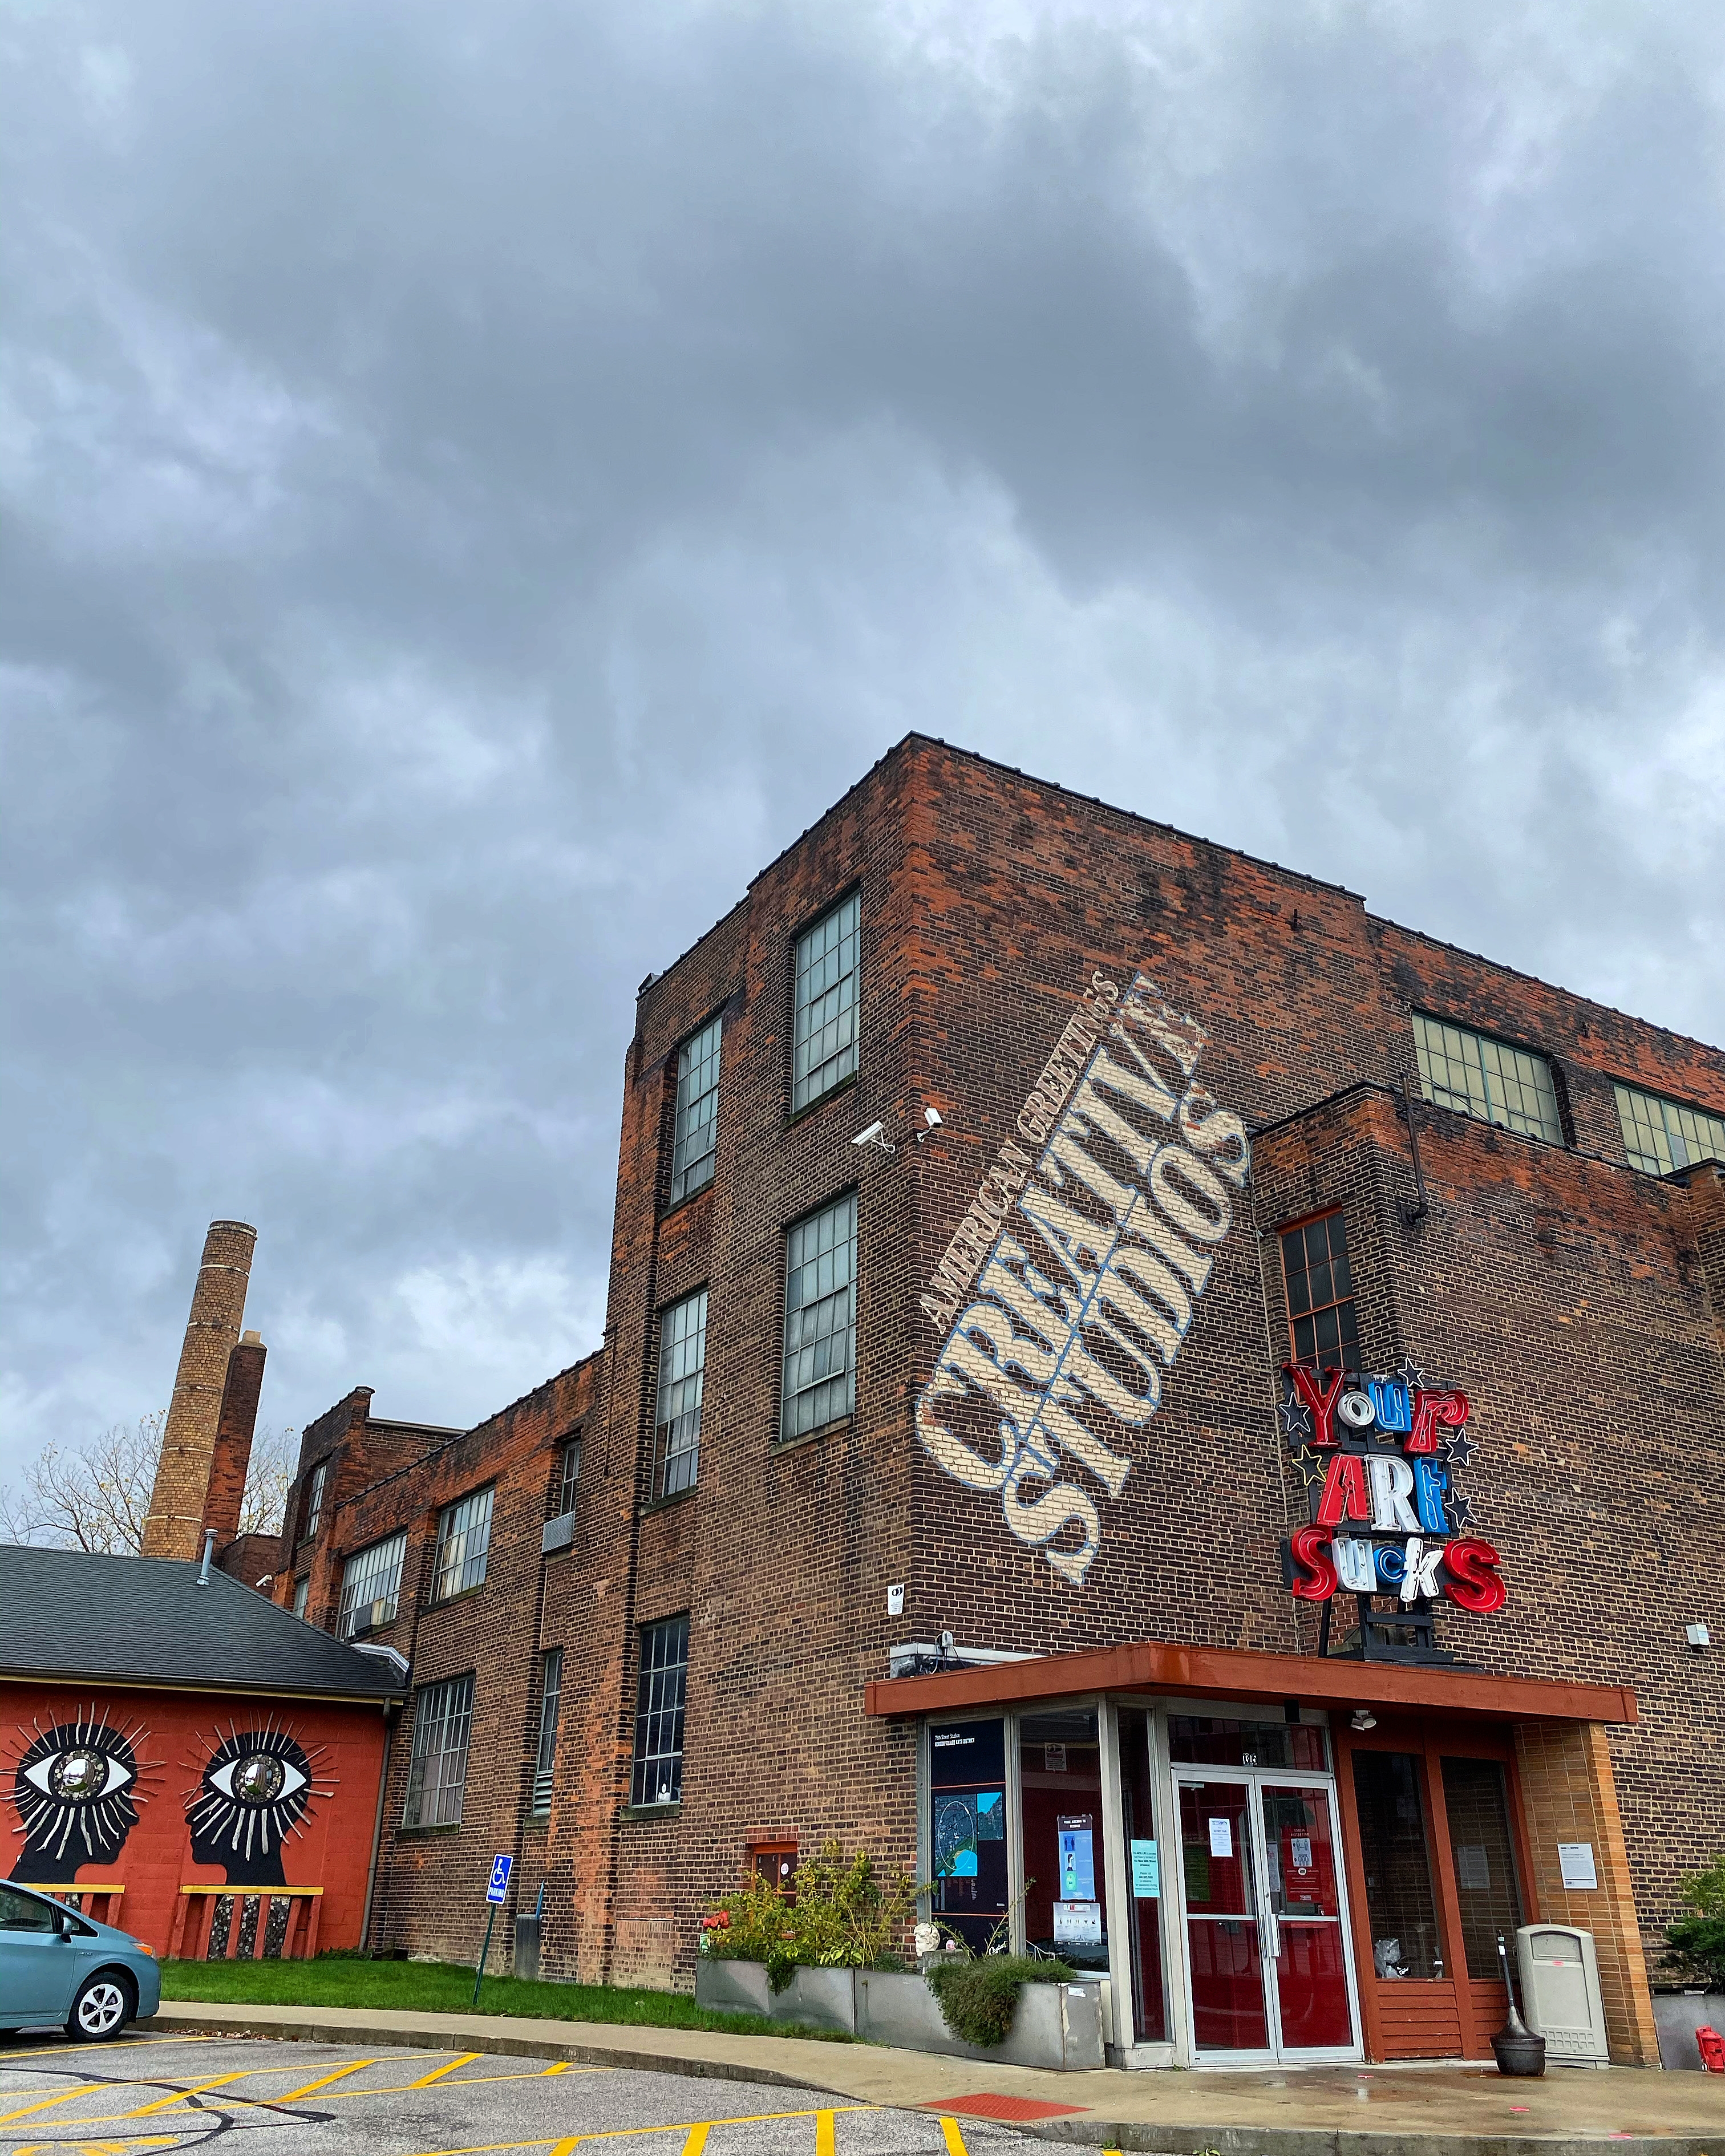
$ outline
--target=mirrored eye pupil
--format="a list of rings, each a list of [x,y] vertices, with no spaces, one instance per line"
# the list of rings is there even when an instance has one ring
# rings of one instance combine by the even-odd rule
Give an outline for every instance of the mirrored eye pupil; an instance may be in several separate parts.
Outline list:
[[[282,1761],[270,1753],[257,1753],[243,1759],[233,1775],[234,1794],[243,1802],[260,1806],[272,1802],[280,1793],[286,1776]]]
[[[82,1748],[63,1753],[50,1769],[49,1782],[55,1795],[68,1801],[84,1801],[100,1794],[109,1779],[110,1763],[104,1753]]]

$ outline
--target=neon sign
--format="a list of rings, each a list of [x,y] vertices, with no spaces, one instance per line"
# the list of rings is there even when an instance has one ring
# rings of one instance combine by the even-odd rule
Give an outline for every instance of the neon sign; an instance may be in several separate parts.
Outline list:
[[[1496,1548],[1473,1532],[1470,1502],[1455,1487],[1455,1473],[1471,1461],[1470,1402],[1462,1390],[1427,1386],[1423,1372],[1409,1363],[1393,1377],[1286,1363],[1280,1418],[1283,1434],[1307,1490],[1312,1523],[1295,1532],[1285,1544],[1285,1570],[1290,1593],[1297,1599],[1326,1603],[1339,1590],[1365,1595],[1393,1594],[1407,1605],[1444,1598],[1465,1610],[1486,1614],[1502,1608],[1507,1598]]]

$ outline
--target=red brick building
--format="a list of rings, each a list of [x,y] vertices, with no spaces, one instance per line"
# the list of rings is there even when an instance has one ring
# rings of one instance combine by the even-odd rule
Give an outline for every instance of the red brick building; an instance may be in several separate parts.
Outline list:
[[[1538,1915],[1592,1930],[1615,2057],[1656,2061],[1646,1971],[1682,1877],[1725,1845],[1725,1055],[1374,917],[1359,897],[911,736],[753,882],[745,900],[641,992],[627,1060],[609,1306],[603,1350],[468,1434],[374,1422],[362,1390],[308,1430],[275,1592],[321,1623],[395,1645],[411,1664],[415,1707],[393,1759],[373,1941],[470,1955],[491,1853],[513,1851],[519,1907],[542,1905],[550,1972],[686,1984],[704,1901],[834,1834],[935,1880],[937,1913],[978,1938],[996,1922],[1108,1976],[1114,2048],[1123,2061],[1479,2055],[1502,2015],[1495,1938]]]

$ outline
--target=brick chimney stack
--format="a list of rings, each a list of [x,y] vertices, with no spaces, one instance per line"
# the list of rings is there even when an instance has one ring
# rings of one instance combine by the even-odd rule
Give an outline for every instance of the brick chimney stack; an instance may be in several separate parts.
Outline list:
[[[203,1532],[215,1531],[218,1552],[239,1534],[241,1506],[251,1453],[267,1349],[256,1332],[248,1331],[231,1352],[221,1402],[210,1474],[199,1536],[200,1550]]]
[[[201,1557],[203,1528],[216,1463],[218,1430],[234,1352],[238,1345],[257,1230],[243,1222],[219,1221],[211,1224],[194,1291],[142,1540],[142,1554],[190,1559]],[[260,1342],[254,1352],[256,1381],[260,1383],[264,1353]],[[247,1420],[244,1451],[249,1456],[251,1423]],[[251,1415],[256,1415],[256,1387],[253,1387]],[[244,1410],[236,1395],[236,1417]]]

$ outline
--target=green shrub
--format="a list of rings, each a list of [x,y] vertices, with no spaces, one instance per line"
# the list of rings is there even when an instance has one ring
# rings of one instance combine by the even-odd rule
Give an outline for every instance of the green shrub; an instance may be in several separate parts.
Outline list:
[[[1710,1989],[1725,1989],[1725,1855],[1722,1855],[1712,1866],[1683,1882],[1681,1898],[1698,1912],[1668,1928],[1666,1937],[1680,1969],[1703,1981]]]
[[[883,1883],[865,1851],[847,1858],[836,1838],[823,1845],[819,1855],[797,1866],[788,1897],[771,1881],[756,1876],[709,1908],[701,1923],[701,1950],[716,1957],[750,1960],[763,1964],[774,1994],[787,1987],[797,1966],[868,1968],[902,1966],[899,1949],[922,1890],[901,1871]]]
[[[940,1961],[927,1977],[948,2027],[962,2040],[983,2048],[997,2045],[1009,2034],[1024,1983],[1071,1981],[1076,1973],[1066,1963],[1054,1959],[992,1953],[976,1958],[955,1953]]]

